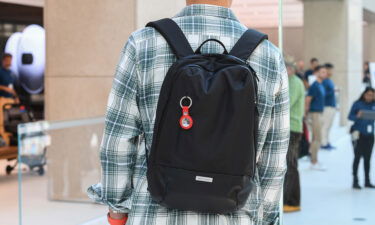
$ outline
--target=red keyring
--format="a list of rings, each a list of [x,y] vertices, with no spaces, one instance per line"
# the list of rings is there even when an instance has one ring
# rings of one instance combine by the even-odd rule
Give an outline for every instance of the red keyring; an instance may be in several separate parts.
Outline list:
[[[193,125],[193,120],[191,116],[189,114],[189,109],[192,105],[192,99],[188,96],[183,96],[180,101],[180,105],[182,109],[182,115],[179,121],[181,128],[186,130],[190,129]],[[186,99],[190,101],[189,106],[183,106],[182,102]]]

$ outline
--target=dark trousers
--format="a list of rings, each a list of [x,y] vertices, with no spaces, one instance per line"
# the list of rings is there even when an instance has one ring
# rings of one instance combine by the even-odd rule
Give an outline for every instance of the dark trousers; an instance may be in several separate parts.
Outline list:
[[[284,187],[284,205],[296,206],[300,206],[300,182],[298,168],[298,164],[299,148],[301,140],[302,134],[294,132],[291,132],[289,146],[287,154],[287,171],[285,176]]]
[[[355,145],[354,150],[355,158],[354,156],[353,169],[353,175],[355,180],[358,180],[358,166],[361,158],[363,157],[364,159],[364,163],[365,177],[366,181],[370,181],[370,161],[372,153],[372,151],[374,143],[374,136],[372,135],[364,135],[360,134],[360,136]]]

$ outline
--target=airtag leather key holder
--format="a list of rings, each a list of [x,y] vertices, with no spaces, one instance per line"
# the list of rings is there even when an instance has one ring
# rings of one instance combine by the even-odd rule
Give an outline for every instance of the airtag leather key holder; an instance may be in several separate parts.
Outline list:
[[[125,225],[128,219],[128,218],[127,214],[123,219],[115,219],[111,218],[109,213],[108,212],[107,217],[108,223],[111,225]]]
[[[191,128],[193,125],[193,120],[191,116],[189,114],[189,109],[192,105],[192,99],[188,96],[183,96],[180,101],[180,105],[182,109],[182,115],[179,121],[181,128],[187,130],[191,129]],[[188,106],[184,106],[183,103],[184,100],[189,100],[189,104]]]

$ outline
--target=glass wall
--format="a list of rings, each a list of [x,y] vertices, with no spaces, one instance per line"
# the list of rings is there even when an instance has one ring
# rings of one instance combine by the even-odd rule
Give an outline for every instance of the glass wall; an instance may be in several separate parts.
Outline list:
[[[103,131],[104,119],[103,117],[78,120],[64,121],[44,121],[19,124],[18,129],[18,162],[19,220],[20,224],[51,224],[52,218],[60,218],[52,223],[57,224],[105,224],[106,219],[105,215],[106,207],[99,205],[92,204],[87,197],[86,193],[87,187],[100,179],[100,164],[98,154],[98,150]],[[74,156],[77,151],[88,157],[82,159]],[[50,219],[45,220],[46,217]]]

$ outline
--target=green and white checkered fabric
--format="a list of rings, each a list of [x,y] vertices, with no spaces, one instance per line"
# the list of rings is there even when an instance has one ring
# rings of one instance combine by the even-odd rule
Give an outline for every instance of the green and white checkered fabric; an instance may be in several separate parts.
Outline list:
[[[212,214],[206,214],[168,209],[153,202],[147,190],[146,167],[146,148],[150,149],[152,141],[154,123],[159,93],[166,73],[176,59],[163,37],[152,28],[144,28],[132,33],[122,52],[108,101],[104,133],[100,150],[100,157],[102,168],[102,175],[101,182],[88,188],[89,197],[97,202],[109,205],[110,208],[116,211],[129,213],[128,225],[253,225],[278,224],[279,210],[279,203],[286,165],[285,161],[289,138],[289,112],[288,79],[283,59],[279,50],[268,41],[264,41],[255,51],[248,61],[259,76],[259,94],[258,105],[260,116],[258,139],[257,167],[255,181],[255,186],[244,208],[236,212],[224,215]],[[247,28],[239,22],[231,10],[226,8],[210,5],[189,5],[173,18],[182,29],[194,50],[206,39],[213,38],[220,40],[230,50]],[[214,42],[203,46],[202,53],[217,53],[223,51],[222,47]]]

